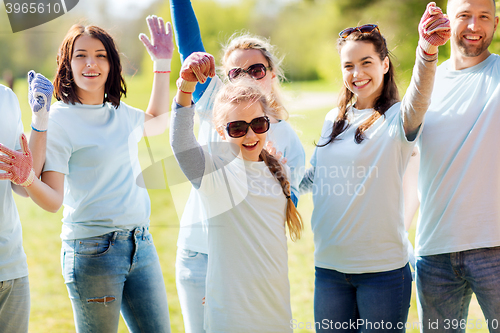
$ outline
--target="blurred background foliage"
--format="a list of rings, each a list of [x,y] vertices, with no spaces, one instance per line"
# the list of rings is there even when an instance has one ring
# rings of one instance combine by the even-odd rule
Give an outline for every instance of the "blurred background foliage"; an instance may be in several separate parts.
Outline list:
[[[428,1],[424,0],[226,0],[192,0],[198,18],[206,50],[220,59],[220,47],[236,31],[246,31],[270,38],[284,60],[284,66],[287,78],[291,81],[320,80],[330,83],[341,84],[338,55],[336,49],[337,32],[345,28],[367,23],[375,23],[379,25],[394,56],[401,85],[406,86],[411,74],[418,38],[417,29],[418,23]],[[81,0],[74,10],[44,25],[14,34],[10,30],[9,22],[5,10],[0,12],[0,73],[11,72],[15,78],[23,77],[29,69],[34,69],[52,77],[56,67],[56,55],[57,49],[66,32],[72,24],[80,22],[99,25],[109,31],[116,39],[121,52],[124,70],[129,75],[143,74],[151,75],[151,61],[137,37],[140,32],[147,32],[145,17],[152,13],[170,20],[169,1],[143,1],[141,5],[132,1],[94,0]],[[440,61],[449,57],[449,46],[440,49]],[[492,51],[500,50],[500,40],[495,36]],[[174,60],[173,73],[177,73],[180,67],[177,54]],[[446,0],[437,0],[437,4],[445,10]],[[176,75],[171,76],[175,81]]]

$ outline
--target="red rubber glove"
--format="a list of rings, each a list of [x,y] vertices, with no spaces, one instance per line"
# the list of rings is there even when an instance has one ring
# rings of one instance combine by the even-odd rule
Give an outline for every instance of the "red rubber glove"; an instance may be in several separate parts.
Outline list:
[[[20,186],[27,187],[31,185],[36,177],[33,168],[33,163],[31,153],[28,147],[28,143],[25,135],[23,133],[20,138],[22,150],[22,152],[11,150],[0,143],[0,170],[6,171],[6,173],[0,173],[0,180],[9,180],[13,183]]]
[[[208,77],[215,77],[215,62],[214,57],[210,54],[202,52],[194,52],[187,57],[182,65],[180,72],[180,76],[177,82],[177,86],[183,93],[191,93],[195,91],[196,85],[198,82],[205,83]]]
[[[451,35],[450,23],[447,17],[443,13],[441,9],[433,2],[430,2],[427,6],[425,12],[422,17],[418,27],[419,33],[419,45],[426,54],[431,55],[438,53],[438,46],[444,45],[447,42]]]

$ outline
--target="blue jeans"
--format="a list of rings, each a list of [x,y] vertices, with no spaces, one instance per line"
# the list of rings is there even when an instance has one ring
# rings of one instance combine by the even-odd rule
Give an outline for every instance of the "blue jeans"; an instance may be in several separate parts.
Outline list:
[[[185,249],[178,248],[176,260],[176,285],[184,321],[185,333],[204,333],[204,307],[201,301],[205,295],[206,278],[208,259],[208,255],[206,254]]]
[[[490,332],[500,332],[500,247],[484,248],[452,253],[418,257],[416,264],[416,277],[419,316],[422,323],[423,332],[465,332],[465,328],[488,328]],[[470,300],[474,291],[486,321],[474,319],[467,320]]]
[[[27,333],[30,311],[30,297],[29,280],[27,276],[21,278],[4,281],[0,281],[0,331],[4,333]]]
[[[120,310],[130,332],[170,332],[169,315],[165,285],[158,258],[152,237],[146,226],[129,232],[115,232],[100,236],[63,242],[62,251],[62,265],[63,275],[72,304],[77,332],[117,332],[119,320]]]
[[[412,281],[410,268],[408,264],[402,268],[384,272],[356,274],[346,274],[333,270],[316,267],[314,301],[314,313],[317,332],[405,332],[405,326],[410,305]]]

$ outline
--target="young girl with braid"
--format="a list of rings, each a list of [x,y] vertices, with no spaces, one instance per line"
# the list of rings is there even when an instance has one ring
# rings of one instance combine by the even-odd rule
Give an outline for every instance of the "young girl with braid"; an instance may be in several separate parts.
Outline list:
[[[211,147],[210,152],[204,151],[196,140],[193,130],[194,107],[191,94],[198,80],[203,83],[209,74],[214,75],[212,57],[205,53],[194,53],[187,58],[182,67],[172,115],[171,145],[182,170],[198,193],[202,202],[202,208],[208,216],[208,247],[209,253],[206,286],[204,328],[208,332],[290,332],[291,311],[287,261],[286,223],[292,240],[299,239],[302,228],[301,218],[291,199],[290,185],[286,168],[264,149],[266,134],[270,127],[268,114],[272,105],[256,85],[243,80],[225,85],[219,92],[214,104],[213,125],[223,140],[221,144]]]
[[[411,298],[411,274],[409,266],[408,240],[405,234],[403,207],[402,178],[423,124],[424,116],[430,103],[437,61],[438,46],[445,44],[450,35],[449,21],[434,3],[429,3],[419,26],[420,37],[412,79],[403,101],[399,102],[398,90],[394,80],[394,68],[390,60],[386,42],[376,25],[369,24],[341,31],[337,43],[340,56],[344,86],[340,95],[339,106],[327,114],[320,139],[311,161],[312,166],[300,186],[313,192],[314,211],[311,220],[315,244],[315,282],[314,305],[315,323],[328,323],[315,328],[320,332],[404,332]]]
[[[222,81],[235,79],[240,76],[251,78],[253,83],[262,88],[265,93],[271,96],[273,107],[267,112],[271,122],[270,129],[267,134],[268,140],[272,142],[277,151],[282,152],[290,169],[291,196],[296,205],[299,197],[298,185],[304,174],[305,162],[305,152],[298,136],[287,121],[289,116],[280,99],[280,81],[284,78],[280,59],[276,56],[275,47],[264,38],[247,34],[233,35],[223,48],[222,71],[221,75],[210,78],[196,86],[193,95],[200,121],[198,140],[201,145],[208,145],[222,141],[212,125],[212,113],[215,96],[222,86]],[[177,243],[178,247],[176,262],[176,282],[186,333],[203,333],[203,312],[202,299],[205,294],[205,283],[208,258],[207,231],[204,212],[199,209],[200,201],[196,191],[192,190],[181,218],[181,226]],[[205,52],[197,19],[190,0],[170,0],[173,27],[181,59],[185,59],[194,52]]]

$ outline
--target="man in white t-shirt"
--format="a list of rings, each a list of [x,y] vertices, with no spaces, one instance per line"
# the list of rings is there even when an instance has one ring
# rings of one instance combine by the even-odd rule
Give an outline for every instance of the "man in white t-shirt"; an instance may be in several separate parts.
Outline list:
[[[20,189],[8,180],[0,180],[0,200],[1,204],[0,217],[0,259],[0,325],[2,331],[13,332],[27,332],[30,306],[28,271],[26,257],[22,245],[22,233],[21,226],[12,191]],[[20,146],[19,137],[23,131],[20,108],[15,94],[8,88],[4,86],[0,86],[0,139],[0,143],[7,148],[18,150]],[[0,170],[0,176],[5,173]],[[1,157],[6,156],[0,153]]]
[[[30,89],[29,94],[31,107],[33,111],[32,132],[30,140],[30,148],[35,152],[32,157],[26,138],[22,136],[23,128],[19,103],[13,91],[0,84],[0,212],[0,331],[7,333],[27,333],[30,310],[30,296],[27,261],[22,242],[22,228],[13,195],[13,191],[22,196],[26,196],[39,188],[40,182],[37,178],[40,174],[45,158],[46,134],[52,89],[52,84],[42,75],[30,71],[29,78]]]
[[[421,163],[419,177],[419,187],[421,206],[416,239],[416,277],[419,311],[423,332],[465,332],[466,327],[489,328],[490,332],[500,332],[500,156],[497,152],[498,128],[500,121],[500,57],[488,50],[499,21],[495,13],[495,0],[449,0],[447,10],[452,30],[450,59],[438,67],[431,102],[420,139]],[[472,292],[476,295],[486,320],[467,319]]]

